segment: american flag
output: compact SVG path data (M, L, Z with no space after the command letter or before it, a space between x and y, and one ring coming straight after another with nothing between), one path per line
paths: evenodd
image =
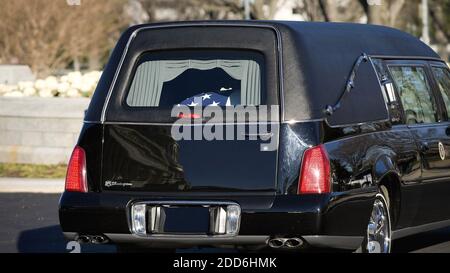
M210 92L208 93L202 93L186 99L182 101L179 105L184 105L192 107L196 106L200 106L204 107L209 106L231 106L231 101L229 97L227 96L221 95L214 92Z

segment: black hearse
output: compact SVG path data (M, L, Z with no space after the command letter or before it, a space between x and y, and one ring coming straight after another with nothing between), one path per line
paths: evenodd
M131 247L159 249L199 246L238 247L263 247L278 249L302 249L312 246L358 250L362 252L389 252L394 239L450 224L450 207L447 202L450 195L450 76L448 68L435 52L416 38L395 29L370 25L330 23L228 21L224 22L190 22L132 26L122 35L105 69L86 115L82 131L69 163L65 191L61 198L59 212L62 229L68 239L94 243L114 243L125 249ZM245 109L241 107L237 115L211 122L213 114L173 112L175 107L202 109L206 106L225 111L236 106L252 106L257 114L266 106L271 106L268 115L255 118L247 112L240 121L236 117ZM173 133L185 129L200 130L221 125L226 132L243 125L246 130L235 138L192 139L175 137ZM251 124L266 127L251 131ZM263 145L272 140L272 148Z

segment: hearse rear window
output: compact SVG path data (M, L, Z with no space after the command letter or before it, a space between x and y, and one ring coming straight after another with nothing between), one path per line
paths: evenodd
M151 107L170 108L176 105L197 106L213 106L260 105L264 103L264 95L262 91L262 56L252 52L251 54L238 52L207 52L179 52L149 53L141 57L135 69L134 75L126 99L127 105L131 107Z

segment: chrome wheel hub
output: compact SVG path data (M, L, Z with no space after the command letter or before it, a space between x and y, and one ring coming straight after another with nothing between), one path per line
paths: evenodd
M380 198L384 199L380 194L376 200L375 200L367 230L367 253L389 253L391 244L391 230L389 216L387 208L385 204Z

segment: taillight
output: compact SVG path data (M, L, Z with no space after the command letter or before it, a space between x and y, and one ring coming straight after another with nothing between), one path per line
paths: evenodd
M86 165L86 160L85 151L81 147L77 146L74 149L69 162L66 176L65 187L65 191L76 192L87 192L88 188L87 188Z
M315 194L330 193L330 162L326 151L323 145L320 145L309 149L305 151L303 158L300 176L299 180L298 193L301 194Z
M193 113L186 114L184 113L180 113L178 116L179 119L197 119L201 118L201 115Z

